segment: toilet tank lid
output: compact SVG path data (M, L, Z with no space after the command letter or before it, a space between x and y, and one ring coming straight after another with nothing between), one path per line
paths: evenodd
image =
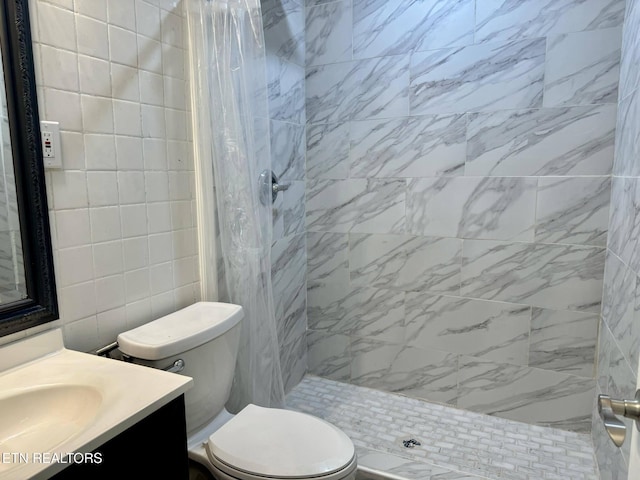
M131 330L119 334L117 340L120 350L126 355L145 360L158 360L174 356L199 346L223 334L239 323L244 315L242 307L237 305L215 302L199 302L192 305Z

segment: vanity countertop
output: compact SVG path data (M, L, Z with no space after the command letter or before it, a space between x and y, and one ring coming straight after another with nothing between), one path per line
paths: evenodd
M65 348L60 330L56 329L0 347L0 479L45 479L64 469L69 464L53 462L54 453L62 458L69 453L87 453L98 450L105 443L187 391L193 384L192 378L147 367L71 350Z

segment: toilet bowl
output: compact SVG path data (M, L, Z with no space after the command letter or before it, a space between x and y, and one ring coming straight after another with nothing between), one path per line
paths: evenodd
M220 427L205 428L190 439L189 451L191 459L207 466L217 480L282 480L287 479L354 480L357 465L352 442L343 432L329 423L309 415L285 410L249 405L235 416L225 413L231 418Z
M354 446L348 436L332 424L307 414L274 408L266 408L251 404L234 415L223 408L229 397L238 349L243 312L240 306L215 302L199 302L186 308L119 335L118 344L126 360L156 368L179 370L194 379L194 387L184 395L189 457L208 472L215 480L354 480L357 466ZM198 467L200 478L204 478L202 469Z

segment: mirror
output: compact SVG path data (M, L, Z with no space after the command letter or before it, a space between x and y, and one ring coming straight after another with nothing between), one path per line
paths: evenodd
M0 323L0 337L59 318L55 287L41 144L28 5L28 0L4 0L0 6L0 41L2 64L0 103Z
M0 306L27 298L21 236L18 214L17 196L13 163L13 154L10 133L6 92L4 77L4 69L0 63L0 202Z

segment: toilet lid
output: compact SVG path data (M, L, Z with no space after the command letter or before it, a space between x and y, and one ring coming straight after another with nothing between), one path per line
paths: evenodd
M266 477L317 477L330 474L343 468L351 462L355 453L354 445L346 434L334 426L320 419L306 414L280 409L265 408L253 405L248 405L232 419L210 436L208 443L209 454L214 456L220 461L236 470Z

